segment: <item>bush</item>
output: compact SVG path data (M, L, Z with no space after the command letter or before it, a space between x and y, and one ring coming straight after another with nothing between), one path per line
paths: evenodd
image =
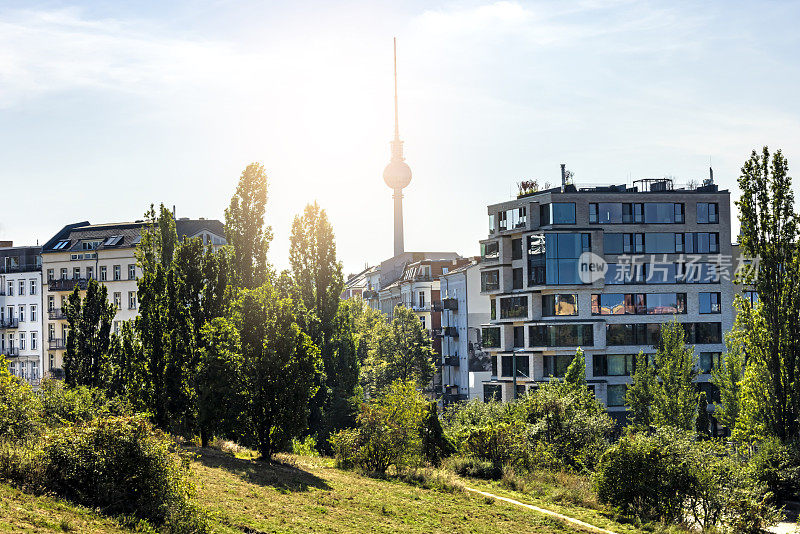
M194 532L207 530L203 516L191 502L195 488L189 479L188 458L177 453L173 442L166 436L157 431L142 417L109 417L78 425L63 426L44 438L38 456L39 478L43 487L79 504L100 509L109 515L134 515L157 525L165 525L168 531Z
M0 354L0 440L16 442L31 438L41 428L40 408L38 400L30 386L9 373L5 358Z
M87 422L99 417L104 417L112 415L131 415L131 410L118 397L110 401L102 389L83 386L69 388L60 380L44 380L38 394L41 405L42 416L46 426L50 428L70 423L78 423Z
M483 460L473 457L465 457L459 456L451 458L447 465L451 469L457 474L461 476L490 480L496 480L500 479L503 473L502 469L494 465L491 461Z
M753 446L755 450L748 463L747 468L748 473L756 483L764 486L765 491L770 492L778 503L784 503L788 500L794 500L800 497L800 446L797 442L787 445L782 443L776 438L769 438Z
M291 452L296 455L305 456L319 456L316 439L312 436L307 436L305 439L301 440L297 438L293 438L291 446Z
M492 424L475 430L469 434L464 444L464 449L466 453L479 459L488 461L501 470L505 465L528 467L530 462L530 449L527 437L526 426L519 422Z

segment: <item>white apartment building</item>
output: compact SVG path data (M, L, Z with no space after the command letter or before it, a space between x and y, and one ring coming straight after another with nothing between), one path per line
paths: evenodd
M468 400L476 398L483 400L483 382L491 380L491 354L482 350L481 335L481 327L490 320L489 299L481 293L480 272L480 262L474 261L466 265L442 274L439 281L441 301L434 304L434 309L441 309L443 368L442 366L443 398L445 404L453 401Z
M40 247L8 247L0 248L0 354L5 355L11 373L33 384L40 380L42 371L42 285Z
M94 279L106 285L109 299L117 309L112 331L118 332L122 323L138 315L138 293L137 278L141 272L135 256L135 250L141 239L141 231L145 224L142 220L133 222L101 224L94 225L84 222L68 225L42 246L42 270L45 280L43 302L47 315L44 320L47 344L44 369L50 376L61 377L63 359L67 335L67 322L63 311L67 298L77 284L82 290L86 289L89 280ZM225 244L223 224L219 220L182 218L175 221L179 238L202 237L205 244L216 248Z

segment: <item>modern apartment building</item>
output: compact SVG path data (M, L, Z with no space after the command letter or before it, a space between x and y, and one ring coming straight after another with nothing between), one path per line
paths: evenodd
M492 353L492 378L483 385L485 396L509 400L553 377L562 377L578 346L586 352L588 384L613 417L624 419L624 395L638 353L654 354L661 324L674 318L684 325L687 342L695 347L701 369L700 386L713 396L709 372L724 352L723 335L732 328L734 287L728 276L736 266L731 264L730 194L708 181L696 189L675 189L671 180L637 180L633 186L590 187L578 188L573 185L522 194L517 199L488 206L489 236L482 241L481 290L490 300L490 319L482 330L483 349Z
M37 383L41 377L42 363L42 284L40 246L19 247L0 247L0 354L5 355L11 373L31 383Z
M450 271L440 277L440 301L434 302L433 309L442 311L441 329L438 333L442 336L442 364L443 402L446 403L477 398L483 400L483 382L491 380L491 365L488 353L483 351L481 340L481 327L489 321L489 299L481 293L480 276L480 265L478 261L473 261L466 265Z
M76 285L85 290L89 280L94 279L106 285L109 299L117 309L112 331L118 331L123 321L130 320L138 314L137 278L141 272L134 253L141 239L141 232L145 224L142 220L125 223L93 224L82 222L68 225L42 246L42 269L46 282L43 293L43 302L47 315L45 319L47 344L44 365L45 371L52 377L62 377L63 354L66 346L67 322L63 311L66 300ZM175 221L179 239L201 237L206 245L217 247L226 244L223 225L219 220L182 218Z

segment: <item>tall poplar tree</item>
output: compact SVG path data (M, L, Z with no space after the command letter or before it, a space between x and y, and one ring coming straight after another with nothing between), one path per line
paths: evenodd
M69 297L64 310L69 325L64 362L65 381L69 385L84 385L102 388L108 384L110 376L110 361L111 325L117 310L113 304L108 302L107 287L92 279L88 282L85 297L81 298L80 289L77 284Z
M225 229L227 242L234 248L234 270L238 286L249 289L257 288L266 280L268 271L267 254L272 237L271 227L265 226L264 219L267 200L267 178L263 165L251 162L242 173L235 193L231 199L229 207L225 211Z

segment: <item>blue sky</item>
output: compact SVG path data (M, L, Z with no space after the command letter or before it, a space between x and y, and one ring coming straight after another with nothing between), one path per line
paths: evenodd
M391 191L381 182L392 133L392 36L398 36L401 132L414 179L405 192L406 249L478 253L477 241L486 235L486 205L507 199L520 179L558 182L560 163L565 162L578 183L624 183L637 178L672 176L678 183L705 178L710 160L718 183L736 192L735 180L751 149L765 145L782 148L792 164L800 165L800 35L798 2L589 2L201 2L0 2L0 174L3 202L0 237L21 244L43 242L66 223L82 220L101 222L138 219L151 202L177 205L178 216L221 218L242 169L251 161L262 161L271 177L268 219L276 235L269 257L279 268L287 265L290 220L314 199L327 209L335 228L339 253L349 273L391 255Z

